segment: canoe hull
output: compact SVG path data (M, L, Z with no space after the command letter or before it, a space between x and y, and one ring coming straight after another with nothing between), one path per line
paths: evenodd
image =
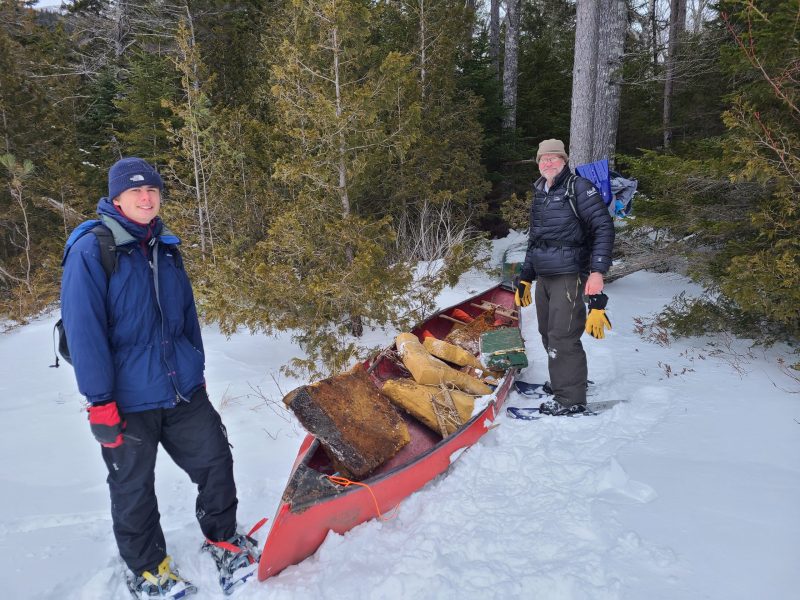
M447 470L463 450L473 445L490 429L510 389L517 371L511 370L505 374L488 406L460 429L445 439L434 442L428 440L425 449L409 459L407 454L415 452L413 448L408 449L405 456L396 457L378 473L363 481L368 487L352 485L342 489L336 494L298 505L292 503L284 496L276 514L262 554L258 574L260 581L278 574L287 567L298 563L315 553L330 531L341 534L366 521L388 513L404 499ZM313 464L315 458L322 454L317 440L310 433L304 440L292 469L292 473ZM433 437L423 426L416 425L417 431L411 438ZM432 321L428 320L419 329ZM321 472L318 478L325 478Z

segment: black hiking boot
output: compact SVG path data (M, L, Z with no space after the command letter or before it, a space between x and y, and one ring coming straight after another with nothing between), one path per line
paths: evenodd
M549 395L554 395L551 385L549 380L543 384L541 389L544 394ZM587 391L589 388L589 386L594 384L594 382L590 380L587 380L586 387Z
M565 406L555 399L550 399L541 403L539 407L539 413L555 416L572 415L581 413L586 410L586 406L582 404L576 404L569 406Z

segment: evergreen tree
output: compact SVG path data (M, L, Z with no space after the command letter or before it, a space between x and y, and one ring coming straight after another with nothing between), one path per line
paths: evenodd
M415 143L421 140L420 71L415 68L412 53L399 51L390 26L368 2L339 0L326 2L293 2L269 39L268 59L274 60L270 90L276 138L273 186L261 186L256 212L268 222L259 242L250 247L248 235L240 236L241 260L225 254L222 271L239 272L237 291L228 277L213 280L214 315L227 331L242 322L257 330L292 329L309 358L294 361L289 368L318 374L342 369L364 352L357 340L362 324L408 326L428 307L435 288L412 288L412 267L397 250L397 198L382 195L384 179L416 150ZM460 204L480 196L480 191L448 193L440 189L456 179L439 176L432 170L433 188L440 187L439 196L428 201L445 203L454 198ZM435 162L456 158L453 139L438 142L444 156ZM416 159L408 181L415 182L422 174ZM458 115L448 115L444 127L456 120ZM456 160L457 169L467 169ZM431 88L440 82L434 77Z
M720 137L673 145L673 156L650 152L638 159L628 159L649 197L638 200L635 227L655 227L670 232L668 246L661 251L681 249L689 255L692 273L708 287L708 296L695 301L682 300L664 314L664 322L685 335L712 330L727 330L763 341L778 338L797 339L800 334L800 315L796 308L800 299L795 283L800 274L800 231L797 219L800 193L800 163L796 150L800 145L798 134L800 91L795 75L800 67L800 52L796 43L798 4L796 0L722 3L729 40L720 46L721 68L737 89L727 97L728 110L722 115L728 131Z
M522 137L528 141L521 156L527 158L534 154L539 141L553 137L567 141L569 137L570 105L572 82L572 65L574 50L574 8L571 3L560 0L548 0L524 5L522 28L523 32L520 51L520 81L518 126Z
M23 320L45 307L57 297L60 257L66 227L61 193L82 189L80 157L74 152L74 79L68 75L64 32L59 23L39 18L36 12L23 3L1 0L0 5L0 155L4 155L0 176L0 267L0 316Z
M177 47L174 62L180 77L181 97L179 103L166 103L180 122L180 127L172 130L176 153L169 161L169 167L176 184L175 196L186 217L193 214L194 218L187 218L183 220L185 234L189 234L198 241L201 259L214 261L215 214L216 202L210 193L210 185L215 175L212 158L215 142L215 117L211 101L206 91L213 78L208 75L195 39L193 21L189 18L180 22L176 36Z
M480 121L482 103L469 88L462 74L468 64L476 78L481 67L474 61L471 33L474 28L474 13L462 4L448 0L429 2L411 2L385 6L378 16L382 32L395 23L404 21L404 30L413 34L396 40L392 47L414 57L412 76L403 96L399 94L395 101L397 118L405 114L406 122L402 125L410 144L389 146L375 153L370 165L372 188L365 192L372 196L376 211L392 215L398 237L398 251L405 260L444 261L446 272L437 274L452 280L469 266L474 255L474 234L469 228L485 215L484 197L488 190L481 154L483 143L483 128ZM488 79L492 78L488 58L481 74ZM498 99L495 105L497 117L503 113ZM435 276L429 285L439 285ZM497 92L499 83L495 82L491 85ZM435 241L436 231L441 235Z
M490 151L484 150L494 187L489 197L490 218L485 220L497 234L506 234L508 226L516 226L505 216L510 213L507 208L500 208L508 202L516 206L511 212L521 211L526 225L529 203L526 199L533 181L538 176L533 158L540 140L553 137L569 142L570 115L575 29L575 4L564 0L541 0L522 3L519 55L517 130L514 138L497 137L497 126L493 123L487 124L487 140L499 139L500 143ZM504 228L496 221L503 218Z
M156 166L166 164L171 152L170 129L178 125L178 120L174 115L170 106L177 91L176 72L165 56L138 49L131 54L129 69L129 76L124 86L113 86L113 103L115 110L108 121L114 123L116 140L125 155L145 157Z
M706 21L694 22L691 32L684 32L672 58L669 131L670 143L680 154L684 146L705 138L712 138L723 134L725 130L721 115L725 107L724 98L731 88L732 80L720 67L720 50L731 42L718 19L710 16ZM657 40L666 33L655 22L631 11L631 25L627 33L620 121L617 147L620 153L636 154L641 149L652 149L663 146L664 132L663 114L666 49ZM654 31L643 31L653 26Z
M202 52L201 59L210 73L216 75L208 91L217 106L225 106L231 109L250 105L268 73L257 50L262 35L267 28L279 3L270 3L257 0L192 0L189 5L194 20L196 41Z
M800 5L797 0L764 0L760 2L725 2L722 6L727 26L737 46L724 54L729 70L740 82L724 117L730 133L725 142L726 157L736 169L734 177L738 180L759 182L766 193L763 201L753 203L751 218L753 237L730 242L735 249L720 281L722 291L736 302L747 315L779 324L794 338L800 337L800 291L796 283L800 278L800 81L800 46L797 40Z
M88 173L88 185L95 190L102 189L108 172L103 169L122 156L114 132L114 124L119 112L114 102L121 90L120 84L111 68L104 68L93 78L82 78L80 92L88 101L79 108L76 118L76 132L78 151L85 154L86 161L97 167Z
M275 127L283 140L273 176L287 187L291 199L284 212L271 223L266 239L260 245L263 261L259 268L267 296L272 296L275 312L286 326L303 331L297 337L312 359L300 366L315 370L315 359L322 359L329 370L339 370L351 360L356 343L344 341L346 332L360 337L363 318L378 324L389 322L408 289L412 277L406 265L389 263L388 253L395 238L388 219L376 219L363 206L364 177L370 154L378 148L401 144L404 132L383 119L390 114L398 92L408 86L408 58L393 52L383 54L370 41L370 4L356 0L331 0L320 2L296 1L287 15L286 28L288 35L278 51L279 61L273 68L272 92L277 113L282 117Z

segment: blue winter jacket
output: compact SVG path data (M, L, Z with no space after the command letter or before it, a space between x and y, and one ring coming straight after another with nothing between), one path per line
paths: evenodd
M65 250L61 297L62 318L80 392L92 403L115 400L121 412L137 412L157 408L169 408L186 399L204 383L204 352L192 289L176 247L181 241L165 227L159 217L146 227L133 222L120 214L109 199L103 197L98 204L97 211L103 223L111 229L116 247L116 268L108 279L102 265L97 237L90 233L81 237ZM155 272L159 279L156 287L154 278Z

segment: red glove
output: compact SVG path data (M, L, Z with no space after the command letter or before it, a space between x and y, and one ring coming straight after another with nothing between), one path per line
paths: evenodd
M88 409L90 426L92 433L97 441L104 447L113 448L119 447L123 442L123 433L124 424L121 420L115 400L104 404L93 404Z

